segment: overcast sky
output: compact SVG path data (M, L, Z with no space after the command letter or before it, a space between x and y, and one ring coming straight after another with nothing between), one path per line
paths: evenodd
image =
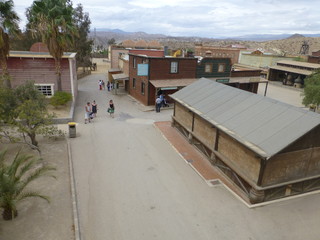
M298 33L302 34L315 33L320 33L320 19L319 14L320 4L320 0L133 0L129 1L123 0L73 0L74 7L79 3L82 3L85 12L88 12L92 23L91 28L100 28L119 29L130 32L142 31L148 33L159 33L174 36L220 37L239 36L250 34L278 34L287 33L291 34ZM22 20L20 24L22 28L25 24L25 9L32 4L33 0L14 0L15 8Z

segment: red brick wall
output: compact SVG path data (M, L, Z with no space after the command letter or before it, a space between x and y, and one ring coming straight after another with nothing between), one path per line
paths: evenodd
M129 94L141 102L146 105L153 105L155 100L155 89L153 85L149 83L149 80L177 79L188 78L196 78L197 59L193 58L152 58L137 56L129 55ZM148 59L149 69L149 76L137 76L137 68L133 68L133 58L137 59L136 60L136 65L141 64ZM172 60L178 62L178 73L170 73L170 69ZM141 93L141 84L143 81L145 84L145 93L143 96ZM133 78L137 79L136 80L136 88L133 88Z
M128 90L129 94L139 101L145 105L148 105L148 91L149 87L148 76L138 76L137 73L137 68L133 68L133 56L129 56L129 88ZM143 59L145 59L145 58L134 56L136 59L136 63L137 65L142 63ZM145 91L144 95L142 94L141 93L141 83L144 82L145 84ZM136 80L135 88L133 88L133 78L137 79Z
M192 78L196 78L197 59L193 58L150 58L149 61L150 70L150 74L149 78L150 80L173 79ZM176 73L170 73L171 62L178 62L178 72Z
M8 62L8 70L11 77L12 87L16 87L24 83L28 80L32 80L36 83L43 84L54 84L55 92L57 89L55 69L55 61L51 58L46 59L44 58L17 58L9 57ZM61 70L62 74L61 76L62 84L62 90L71 93L70 71L69 68L69 59L62 59L61 66Z
M209 57L222 58L231 58L231 65L238 63L239 59L240 49L224 48L215 47L211 46L195 46L195 56L200 56L204 57L206 56L206 52L209 51L211 52L211 56L207 56Z
M261 74L261 70L244 70L242 71L231 71L231 77L251 77L260 76Z
M308 56L308 62L310 63L314 63L319 64L320 62L320 57L318 56Z
M140 49L131 49L133 50L129 50L130 55L131 54L135 54L137 55L139 54L148 56L153 57L164 57L164 50L156 50Z

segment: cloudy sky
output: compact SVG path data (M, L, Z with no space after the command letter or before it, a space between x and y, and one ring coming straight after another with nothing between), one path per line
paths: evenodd
M91 27L99 29L100 28L119 29L130 32L142 31L148 33L159 33L174 36L225 37L234 36L240 36L250 34L280 34L287 33L292 34L296 33L305 34L320 33L320 19L319 14L320 4L320 0L205 0L111 0L73 0L74 7L79 3L82 3L85 12L88 12L92 22ZM25 25L25 9L32 4L33 0L14 0L15 8L22 20L21 27Z

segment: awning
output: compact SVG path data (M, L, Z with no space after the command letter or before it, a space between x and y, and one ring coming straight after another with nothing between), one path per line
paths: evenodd
M189 85L194 82L198 80L199 79L166 79L164 80L150 80L150 83L156 88L165 88L180 87L184 87Z
M311 71L295 68L286 67L282 66L273 66L269 68L272 70L277 70L287 72L299 74L307 76L311 75L313 72Z
M129 76L125 74L121 73L119 74L112 74L112 78L116 81L123 80L124 81L128 81L129 80Z
M239 84L246 83L265 83L269 82L264 78L258 77L222 77L218 78L206 78L217 82L224 83L241 83Z
M110 73L121 72L122 70L118 68L111 68L113 69L109 69L108 72Z

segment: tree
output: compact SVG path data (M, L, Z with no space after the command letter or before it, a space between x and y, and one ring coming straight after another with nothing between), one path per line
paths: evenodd
M35 32L35 35L39 35L42 37L42 41L46 44L52 57L54 58L57 78L57 85L58 91L62 91L61 76L61 61L63 54L73 42L73 38L77 33L72 16L73 16L73 9L72 4L70 0L40 0L38 1L34 1L31 7L27 11L27 15L31 29Z
M19 18L15 11L13 9L13 5L14 5L12 0L5 1L1 0L0 3L0 61L2 69L2 74L1 85L5 86L6 87L11 88L11 83L7 65L7 58L9 54L10 47L9 34L15 34L17 33L19 28L18 26Z
M5 160L6 151L1 151L0 154L0 206L3 210L2 216L4 220L10 220L18 216L17 204L21 201L30 198L41 198L49 202L49 197L42 195L36 191L27 190L28 185L32 182L40 177L48 175L55 177L50 173L56 169L48 165L41 165L41 159L36 159L31 156L20 154L20 151L17 153L14 159L11 163L7 163L6 158Z
M36 135L40 132L42 132L42 129L52 124L53 115L48 113L47 108L47 102L44 95L37 89L33 82L30 81L25 84L18 87L15 91L15 95L17 99L18 103L17 107L15 108L15 112L18 119L13 119L12 124L17 127L19 132L28 136L33 146L38 147L38 143L36 139Z
M91 22L89 16L89 14L83 12L83 8L81 4L78 4L76 8L74 9L73 18L78 32L78 36L75 36L75 38L73 46L70 50L70 51L75 52L77 52L76 58L77 64L77 68L79 67L83 67L83 69L92 65L91 59L91 55L93 42L94 41L89 39L90 27Z
M320 70L318 70L312 74L305 79L304 82L304 89L303 96L304 94L303 103L306 106L312 104L310 105L314 105L317 108L320 104Z
M111 38L111 39L107 41L108 45L116 44L114 43L116 42L114 38Z
M38 150L38 143L36 139L37 135L53 136L55 135L60 136L64 133L56 128L58 127L53 126L52 122L54 115L47 112L47 107L48 103L44 96L36 87L33 82L30 81L25 84L18 87L11 92L9 89L4 89L0 91L0 119L19 133L20 133L25 143ZM2 131L4 137L7 137L10 141L15 134ZM31 145L27 140L27 137L31 141Z

